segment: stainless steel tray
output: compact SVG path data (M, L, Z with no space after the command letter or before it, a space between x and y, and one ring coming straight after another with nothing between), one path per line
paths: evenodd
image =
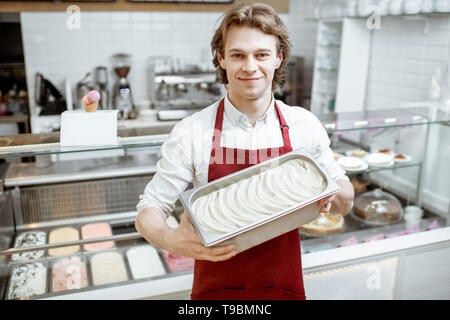
M274 158L216 180L205 185L188 190L184 192L180 195L180 200L187 212L202 241L205 246L225 245L231 243L236 244L236 251L241 252L259 244L283 234L311 221L317 218L320 212L317 201L339 191L340 186L325 173L312 157L305 149L301 148L288 153L276 158ZM320 194L295 206L273 215L267 217L228 233L218 234L211 233L203 229L198 223L192 209L192 205L198 198L264 171L296 158L308 161L315 166L326 181L326 189Z

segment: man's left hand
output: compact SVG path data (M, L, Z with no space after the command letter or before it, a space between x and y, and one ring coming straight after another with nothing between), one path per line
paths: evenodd
M336 197L334 193L333 195L327 197L319 200L317 203L320 208L320 213L330 213L331 209L331 204L332 202L335 198Z

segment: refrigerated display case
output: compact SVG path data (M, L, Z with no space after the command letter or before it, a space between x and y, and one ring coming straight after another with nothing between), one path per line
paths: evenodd
M193 276L193 260L177 257L149 245L134 228L137 202L147 183L155 172L161 145L166 139L171 126L119 133L118 145L113 147L77 148L64 148L59 146L57 136L50 141L48 135L30 135L4 138L6 146L0 147L0 157L4 159L35 157L35 162L22 163L9 161L4 164L0 202L0 262L1 270L0 295L4 299L185 299L189 297ZM450 275L445 267L450 263L450 235L448 197L445 209L432 192L424 189L424 180L438 179L445 169L433 170L435 151L432 147L434 137L449 129L450 115L437 109L423 108L403 108L403 109L356 112L329 113L319 116L329 134L335 156L339 158L358 148L368 154L387 149L409 156L407 161L347 169L347 174L354 184L357 196L380 189L382 193L376 205L386 210L386 201L396 200L403 210L408 206L416 206L423 210L423 216L413 226L407 225L403 214L388 223L372 224L352 212L345 217L345 227L340 232L316 234L301 233L302 261L307 299L392 299L415 298L449 298ZM98 153L112 148L125 151L119 156L71 161L58 161L58 154L84 152ZM112 234L104 233L83 238L83 227L98 223L109 226ZM45 240L40 244L32 234L28 243L21 240L26 232L43 232ZM74 237L66 239L55 237L59 228L70 228ZM140 248L149 254L137 263L131 251ZM112 244L91 251L87 245L100 242ZM172 216L178 219L184 209L178 202ZM32 259L25 253L43 251ZM15 288L17 294L11 295L11 288ZM148 266L138 271L136 266Z

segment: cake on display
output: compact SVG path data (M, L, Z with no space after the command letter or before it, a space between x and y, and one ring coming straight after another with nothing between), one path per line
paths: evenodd
M403 216L403 209L398 199L392 195L379 189L375 189L374 191L364 193L355 199L353 208L352 217L369 225L383 225L395 223L401 220Z
M339 214L327 214L321 213L318 218L304 225L299 228L300 230L309 234L325 235L340 232L344 229L344 217Z
M100 95L98 91L92 90L83 99L83 103L85 110L64 111L61 116L60 146L64 147L106 145L117 145L117 114L118 110L97 110Z

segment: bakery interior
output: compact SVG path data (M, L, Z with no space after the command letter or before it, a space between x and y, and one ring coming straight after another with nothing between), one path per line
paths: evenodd
M227 91L216 78L209 46L214 27L222 12L241 0L176 1L168 2L148 0L101 0L97 1L0 1L0 33L5 41L0 48L0 299L187 299L192 285L194 259L174 255L149 245L135 229L136 206L161 157L160 148L177 122L218 100ZM354 300L450 299L450 158L450 0L267 0L277 11L288 28L293 46L284 86L275 90L275 97L290 105L306 108L320 119L328 133L335 159L346 171L355 191L354 207L347 216L321 215L299 228L306 295L311 300L341 299ZM84 112L81 98L91 90L96 90L102 95L97 110L108 111L118 121L113 144L104 143L109 137L99 137L89 145L74 146L70 136L63 137L63 112ZM166 222L175 229L185 207L179 202ZM108 131L110 124L99 122L98 131ZM79 134L89 140L89 132Z

